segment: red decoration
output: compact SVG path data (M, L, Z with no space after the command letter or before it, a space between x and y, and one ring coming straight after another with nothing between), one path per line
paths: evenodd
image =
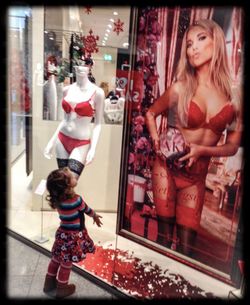
M244 265L244 261L242 260L238 260L238 265L240 269L241 274L244 275L245 271L244 273L245 266Z
M122 20L118 19L115 23L114 21L114 26L113 31L117 33L118 36L120 32L123 32L123 24L125 23L120 21Z
M85 6L85 11L88 15L89 14L92 12L91 8L93 7L91 6Z
M83 36L82 39L84 45L83 49L85 54L89 56L91 56L91 53L98 52L99 50L97 46L97 42L95 41L99 40L99 36L96 36L92 35L93 32L91 28L89 32L90 35L86 36Z
M170 270L162 268L150 261L143 261L135 256L134 252L122 250L118 248L114 249L114 245L111 243L104 247L100 245L100 240L96 246L95 255L88 253L86 255L86 259L78 263L77 266L94 274L106 282L111 283L121 290L139 300L167 299L171 298L184 299L203 299L207 298L212 299L216 299L215 295L208 291L205 291L199 287L190 283L190 282L177 272L177 274ZM134 214L134 223L137 229L144 228L147 220L142 218L138 210L135 216ZM156 220L149 218L148 227L148 232L152 232L151 225L157 231Z

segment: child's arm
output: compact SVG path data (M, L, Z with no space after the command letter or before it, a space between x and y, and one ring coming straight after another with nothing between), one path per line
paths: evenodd
M95 212L94 210L89 207L85 201L81 198L82 200L82 207L83 207L82 211L86 214L91 217L93 217L93 223L96 223L98 227L101 227L102 223L100 219L101 217L102 219L102 216L96 213Z
M101 217L102 219L102 216L96 213L95 213L93 217L93 223L96 223L98 227L101 227L102 223L103 224L100 219Z

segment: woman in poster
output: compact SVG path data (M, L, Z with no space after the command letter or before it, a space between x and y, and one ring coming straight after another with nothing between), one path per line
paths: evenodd
M51 159L53 147L55 147L57 162L59 168L68 167L75 175L78 179L81 174L85 164L89 164L93 160L101 129L101 122L103 117L104 99L104 91L89 80L89 75L93 62L91 58L87 58L83 60L79 60L79 65L75 66L76 78L76 82L64 88L64 97L62 101L62 106L65 113L65 117L58 127L54 134L48 143L44 151L45 157ZM95 116L95 120L93 129L91 133L91 122L94 115Z
M218 24L212 20L204 19L196 22L187 29L183 38L180 58L176 73L176 80L155 102L149 109L146 115L147 126L152 139L156 156L152 172L153 195L158 219L158 237L157 242L167 247L171 247L173 240L174 232L176 232L176 250L191 257L200 223L205 193L205 181L211 156L231 156L236 153L240 144L241 124L240 101L233 98L233 94L228 65L224 33ZM173 133L168 138L158 134L156 119L163 112L167 113L167 130ZM166 153L166 146L171 150L170 144L176 146L175 154L171 155ZM223 133L225 137L224 144L217 145Z

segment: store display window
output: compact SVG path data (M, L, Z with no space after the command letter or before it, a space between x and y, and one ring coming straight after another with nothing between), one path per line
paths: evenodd
M47 199L46 180L50 172L61 167L68 167L77 179L76 192L81 195L89 206L102 216L103 227L95 226L91 217L85 216L85 224L96 248L95 253L88 253L85 259L73 264L78 268L118 290L128 296L139 299L170 298L226 298L230 290L239 286L241 280L240 263L242 259L242 180L244 170L243 147L239 139L236 150L232 150L224 155L217 153L199 161L193 160L198 165L196 173L187 175L178 174L182 167L177 160L186 154L181 154L185 147L183 139L188 138L189 153L194 152L195 145L208 146L212 149L226 144L228 139L236 130L242 133L243 125L240 115L242 110L242 73L244 62L243 11L238 7L193 7L181 8L177 7L81 6L46 6L42 7L13 7L8 10L8 88L9 150L11 154L9 168L8 228L50 252L59 222L57 211L52 209ZM218 82L213 83L210 100L215 102L215 110L205 97L202 90L192 100L195 110L189 111L195 126L188 122L181 132L176 130L175 118L179 115L176 102L181 91L176 90L170 107L163 106L172 94L164 92L176 82L185 80L183 66L178 65L179 59L197 44L200 48L205 46L212 51L213 24L225 41L225 48L221 56L229 61L229 65L222 68L225 73ZM198 61L204 59L197 51L188 67L195 77L193 66L200 67ZM207 28L199 23L200 19L209 20ZM181 47L185 38L188 46ZM230 78L232 93L228 88ZM198 140L192 138L196 131ZM197 115L202 122L196 122ZM225 86L221 89L222 79Z

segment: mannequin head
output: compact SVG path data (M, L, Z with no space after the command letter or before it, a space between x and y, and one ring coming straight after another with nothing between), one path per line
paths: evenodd
M94 62L91 57L86 57L82 60L84 64L84 65L92 67L94 64Z
M91 67L95 64L94 63L91 57L83 57L82 55L82 57L76 60L76 66L88 66L89 68L93 68Z
M82 77L80 78L87 76L90 82L95 83L95 79L92 74L91 69L94 63L92 59L89 57L82 57L82 58L77 60L76 64L74 67L76 75L76 77Z
M48 57L46 61L46 73L47 71L46 75L47 79L52 75L56 73L55 72L57 67L57 60L55 56L53 55L52 55Z
M77 66L75 66L76 77L77 76L81 76L88 75L90 68L89 70L89 66L81 65Z

